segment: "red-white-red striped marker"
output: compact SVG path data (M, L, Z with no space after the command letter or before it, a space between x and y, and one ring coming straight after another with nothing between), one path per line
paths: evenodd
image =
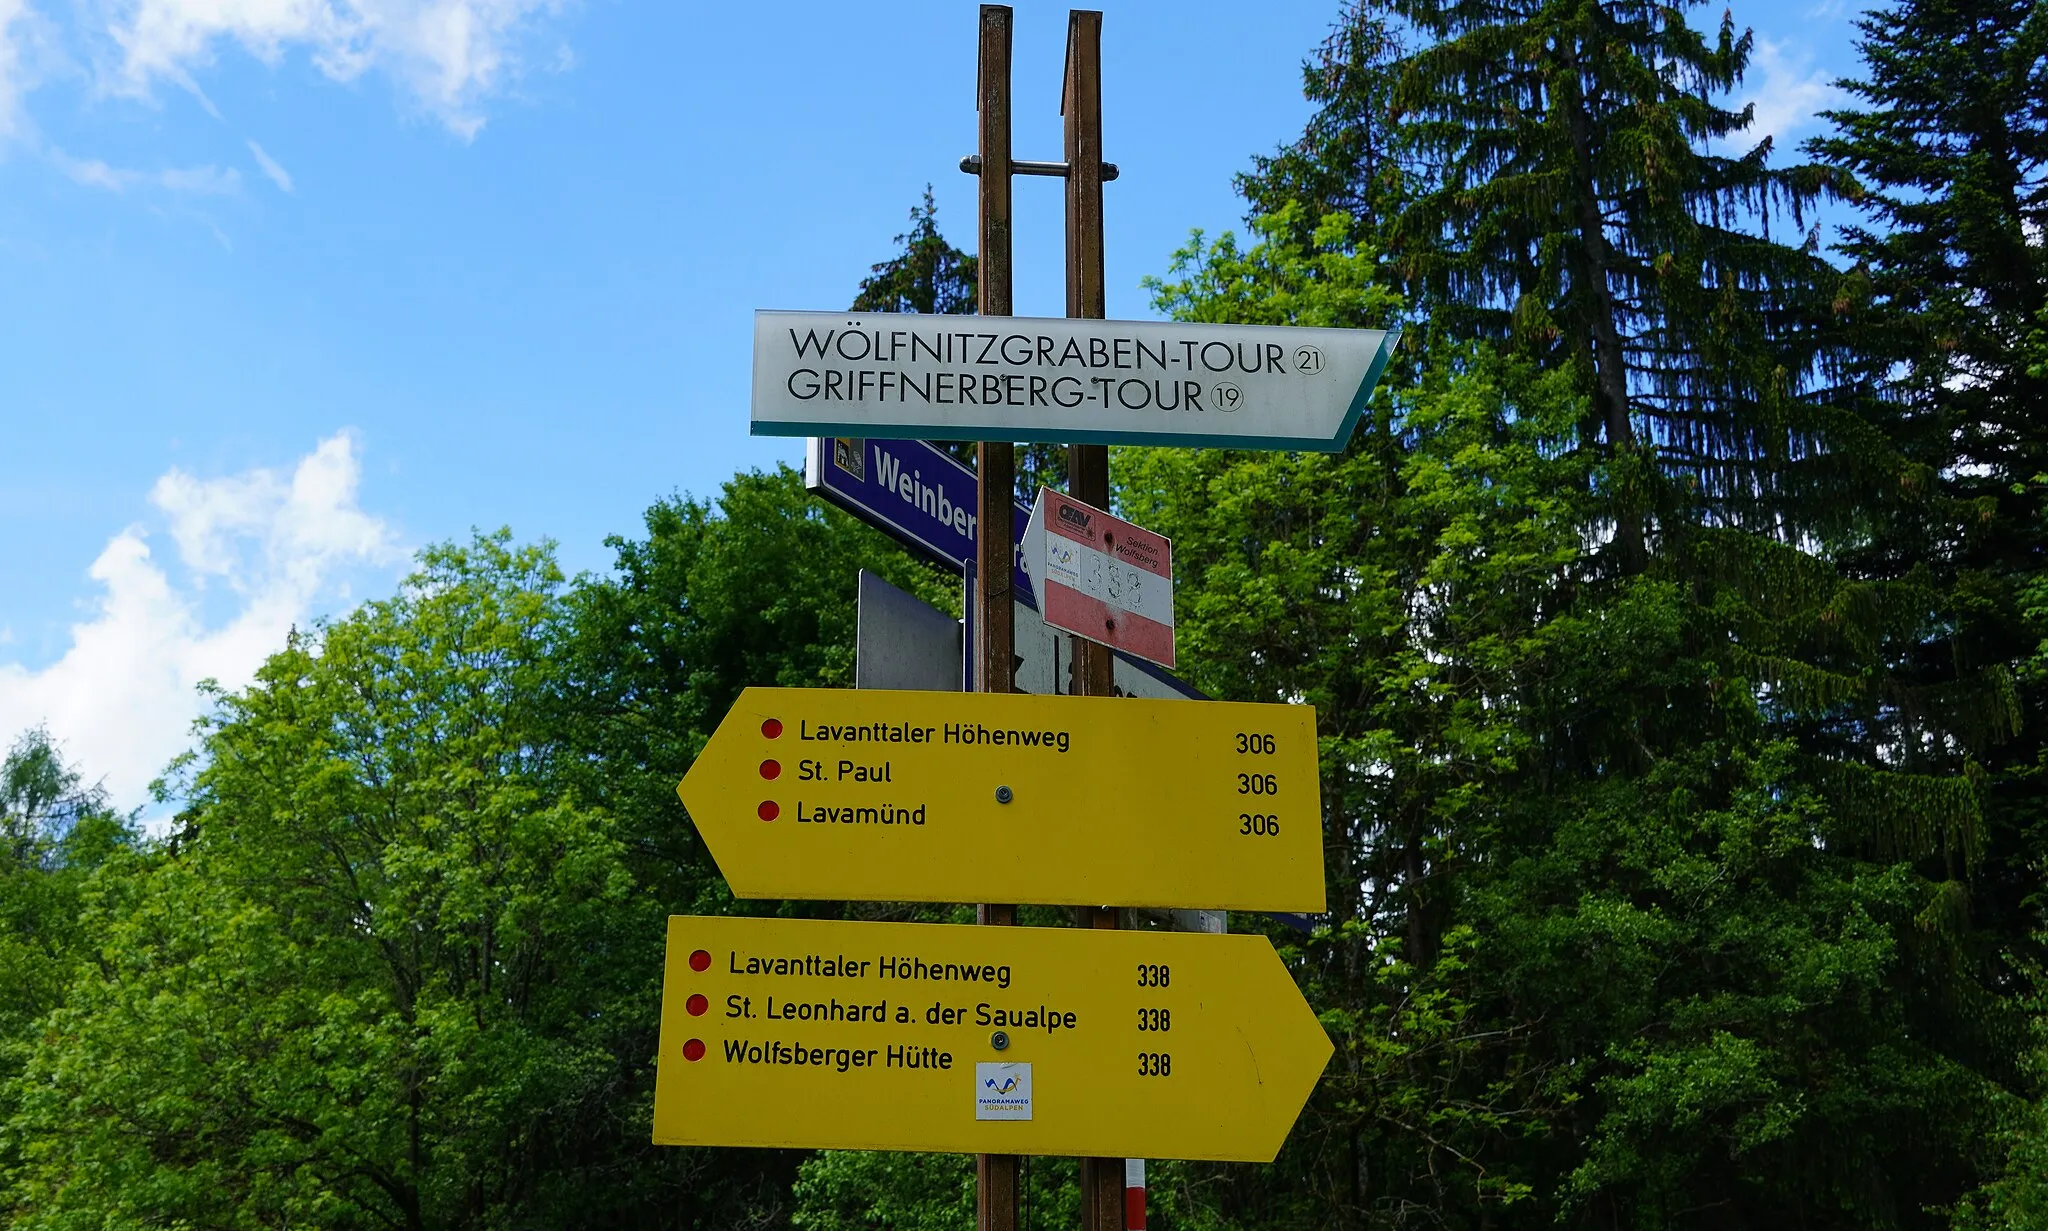
M1174 615L1171 542L1165 538L1052 490L1041 488L1021 550L1037 594L1039 611L1046 624L1168 667L1175 666Z
M1125 1161L1125 1231L1144 1231L1146 1224L1145 1164L1143 1159L1128 1157Z

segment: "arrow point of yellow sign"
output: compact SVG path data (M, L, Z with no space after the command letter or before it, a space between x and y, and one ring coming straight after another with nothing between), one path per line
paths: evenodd
M1251 1053L1261 1081L1272 1091L1265 1105L1273 1113L1272 1151L1264 1161L1269 1162L1275 1157L1334 1054L1334 1046L1324 1027L1302 995L1276 953L1268 966L1267 1003L1280 1007L1273 1019L1265 1023L1265 1037L1259 1040L1244 1026L1239 1031Z

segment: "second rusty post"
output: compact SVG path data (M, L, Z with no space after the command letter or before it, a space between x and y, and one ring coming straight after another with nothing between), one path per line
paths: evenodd
M985 3L980 9L978 67L979 159L978 311L985 316L1009 316L1012 311L1011 79L1012 9ZM975 608L974 689L986 692L1013 691L1013 558L1011 502L1014 483L1014 446L1010 443L980 443L977 448L979 491ZM977 1231L1017 1231L1020 1159L1016 1155L977 1155ZM978 906L978 923L993 925L1014 925L1015 904L985 903Z
M1066 305L1069 318L1105 319L1101 62L1101 11L1073 10L1070 14L1062 104L1066 169ZM1082 1231L1122 1231L1125 1225L1124 1160L1086 1157L1079 1162ZM1111 502L1106 445L1073 444L1068 448L1069 494L1082 502L1106 510ZM1075 637L1070 692L1076 696L1109 696L1113 693L1112 652L1106 645ZM1106 906L1080 909L1078 924L1097 928L1116 928L1119 912Z

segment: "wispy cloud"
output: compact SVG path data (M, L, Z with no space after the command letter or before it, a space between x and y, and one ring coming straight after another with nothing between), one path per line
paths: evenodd
M99 159L77 159L53 150L51 159L65 175L80 185L101 188L117 192L123 191L140 181L140 172L116 169Z
M167 169L154 173L154 182L171 191L195 195L233 195L240 191L241 179L240 172L233 168L223 168L209 165L200 167Z
M282 191L289 194L294 192L293 180L289 173L268 154L261 145L252 139L247 142L248 147L262 172Z
M392 81L407 110L431 117L467 141L484 128L488 104L511 91L524 71L566 72L574 65L574 53L551 34L549 19L560 13L571 0L67 0L0 0L0 144L33 139L30 98L43 79L85 74L102 93L148 100L164 83L186 92L217 120L223 116L200 82L224 51L238 50L272 66L300 54L333 81L350 81L374 72Z
M87 572L100 593L89 615L71 627L68 649L39 670L0 660L0 740L43 723L90 776L103 776L117 803L128 808L145 802L147 784L189 743L188 726L201 710L196 684L210 677L229 689L242 687L293 626L307 624L322 603L347 596L342 581L354 568L395 565L401 556L391 527L359 506L360 461L352 437L341 433L322 441L286 474L266 469L207 479L173 468L155 483L149 499L167 527L184 582L152 551L150 531L137 524L114 534ZM224 618L207 620L201 593L216 587L233 597Z
M1790 148L1792 136L1817 125L1817 112L1838 105L1843 94L1833 83L1835 74L1814 67L1812 52L1792 44L1759 39L1751 62L1746 101L1756 107L1749 135L1753 138L1774 137L1778 149Z
M27 47L38 18L25 0L0 0L0 141L20 135L25 121L21 113L21 99L30 87Z
M75 157L53 148L49 153L50 160L69 178L80 185L121 192L141 187L154 187L185 195L210 196L234 195L240 191L241 179L238 170L210 165L149 171L112 166L100 159Z
M108 29L119 52L110 86L120 92L145 96L160 81L199 93L194 73L210 64L223 46L234 45L271 65L302 49L329 78L346 81L376 69L398 82L414 103L463 138L473 138L485 123L483 104L520 73L524 40L541 17L559 11L563 0L245 0L114 0Z

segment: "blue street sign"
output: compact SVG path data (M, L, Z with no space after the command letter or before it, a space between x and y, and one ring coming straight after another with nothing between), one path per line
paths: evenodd
M976 558L979 480L974 472L929 442L916 439L810 438L806 456L806 488L897 538L905 545L948 567L963 569ZM1013 590L1035 609L1035 593L1025 570L1020 547L1030 518L1029 506L1019 503L1013 505Z

